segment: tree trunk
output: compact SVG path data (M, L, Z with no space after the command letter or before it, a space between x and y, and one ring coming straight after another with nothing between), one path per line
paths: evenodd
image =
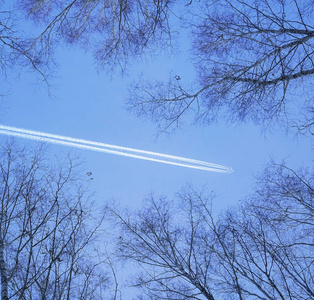
M1 299L4 300L8 300L8 290L7 273L4 256L4 246L3 241L0 241L0 268L1 286Z

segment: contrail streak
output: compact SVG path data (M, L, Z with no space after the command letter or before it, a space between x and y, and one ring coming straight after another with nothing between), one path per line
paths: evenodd
M118 150L137 153L142 154L161 157L167 159L178 160L190 163L216 168L220 168L224 169L229 170L229 168L219 165L202 161L181 157L170 155L153 152L136 149L132 148L124 147L108 144L97 142L90 141L76 138L69 137L53 134L46 133L38 131L28 130L9 126L5 126L0 124L0 128L5 130L18 132L20 133L32 135L44 137L61 140L68 141L75 143L85 144L90 145Z
M2 134L45 142L84 149L95 151L108 153L123 156L169 164L202 170L223 173L230 173L234 171L230 168L215 164L197 160L182 157L147 151L132 148L124 147L91 141L75 138L35 131L2 125L0 123L0 134Z

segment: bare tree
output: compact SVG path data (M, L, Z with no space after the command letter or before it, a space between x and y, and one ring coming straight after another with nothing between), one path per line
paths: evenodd
M129 216L124 217L115 212L114 213L118 221L122 226L121 236L119 242L119 255L126 259L131 259L138 263L141 267L143 271L138 277L134 284L137 287L141 287L150 299L214 299L210 286L207 280L208 269L211 259L211 255L206 245L208 239L207 234L204 230L204 223L199 214L195 214L192 200L189 203L190 207L183 206L186 208L177 213L174 203L164 198L156 199L152 196L146 200L147 207L139 212L137 216L133 214Z
M169 16L174 15L171 11L172 4L169 0L155 1L127 1L113 0L107 1L95 0L91 1L69 0L65 1L55 0L29 0L25 1L18 0L14 1L2 1L0 8L0 66L3 80L9 74L20 74L25 67L28 71L35 71L40 81L45 83L48 88L55 65L54 53L58 45L62 44L71 45L75 44L92 51L100 68L108 68L112 71L120 68L123 72L131 57L141 57L144 53L155 54L158 49L171 49L171 40L175 30L170 30Z
M76 165L74 160L60 161L59 167L51 165L45 157L45 149L32 150L20 148L12 143L1 144L0 180L0 261L1 299L103 299L110 279L105 271L105 260L98 255L97 246L97 235L103 220L103 216L96 217L91 199L75 173Z
M1 16L0 29L0 61L1 83L14 72L16 74L20 74L22 69L25 68L29 71L34 71L38 76L40 82L45 82L49 88L48 80L49 76L49 64L48 53L46 53L36 45L34 45L34 39L26 33L21 34L22 29L18 28L17 24L19 21L19 16L16 16L13 11L1 7L0 16Z
M19 1L19 7L26 13L28 17L37 22L37 24L43 25L43 30L35 41L35 44L44 45L45 49L50 49L56 42L61 40L65 41L69 44L78 44L86 48L92 47L95 56L101 67L106 66L112 68L118 66L123 70L129 58L140 56L148 49L155 51L158 47L162 48L167 47L171 44L171 33L169 25L169 15L172 13L170 7L174 5L168 0L156 1L120 1L116 0L104 1L97 0L91 1L86 1L70 0L66 1L46 0L42 1L34 0Z
M207 124L218 118L234 121L252 120L262 124L267 125L276 121L303 129L311 130L313 123L313 109L312 80L314 72L314 27L312 23L314 6L312 1L286 0L264 0L260 1L240 0L225 0L223 1L206 1L199 5L202 10L194 9L190 25L193 29L193 50L195 67L198 71L198 83L194 84L191 88L183 86L180 76L175 76L168 82L147 82L143 80L133 85L128 102L129 108L138 115L150 118L158 123L162 131L174 126L179 126L185 114L190 111L194 113L196 120L200 120Z
M122 228L119 244L119 252L122 257L137 262L142 269L134 285L142 288L148 299L310 299L314 297L313 267L314 199L313 174L305 170L296 172L283 165L271 164L260 177L256 191L239 207L229 210L224 215L214 216L211 206L212 196L208 197L190 188L183 190L173 202L163 198L157 199L153 197L146 200L146 208L141 210L136 217L123 216L115 211L114 213Z
M31 66L45 80L52 61L53 51L58 43L77 44L92 50L100 66L113 70L119 67L123 70L132 57L141 57L146 53L156 55L157 51L171 48L172 38L180 25L192 29L193 41L193 60L198 71L198 82L189 87L183 86L180 74L176 75L167 82L150 82L142 81L132 87L128 107L138 115L153 118L163 131L180 123L188 111L194 111L196 120L208 123L219 118L235 121L251 120L267 125L275 121L282 122L303 132L313 133L313 100L311 79L314 73L313 52L313 4L311 0L263 0L258 2L249 0L235 0L187 2L182 11L181 19L176 17L181 6L170 1L102 1L98 0L88 1L70 0L66 1L46 0L16 1L17 6L10 10L2 9L3 20L0 25L1 65L4 73L9 69L8 64ZM17 20L22 19L16 12L23 12L24 16L36 22L36 29L26 37L17 35L13 28L21 24Z
M220 289L234 295L238 295L239 299L311 299L314 295L313 267L314 257L313 253L314 241L313 237L314 229L314 195L313 174L306 170L294 171L283 165L271 164L259 178L258 185L256 191L238 211L229 211L224 220L212 226L220 247L217 252L217 271L223 279L220 284Z

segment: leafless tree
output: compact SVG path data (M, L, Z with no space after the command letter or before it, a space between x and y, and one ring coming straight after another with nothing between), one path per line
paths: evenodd
M113 0L105 1L97 0L89 1L69 0L65 1L55 0L28 0L26 1L19 1L19 7L26 13L28 17L35 21L43 27L42 31L36 40L36 44L45 45L46 49L51 48L57 40L63 40L70 44L78 44L86 48L91 46L97 60L101 66L118 67L124 68L129 58L141 55L148 49L155 51L158 47L160 49L170 45L171 41L171 33L169 25L169 16L171 13L170 7L174 5L169 0L155 1L127 1Z
M313 2L309 0L304 1L294 0L264 0L260 1L242 0L225 0L221 1L205 1L197 5L200 9L195 8L189 24L193 29L193 50L195 67L198 71L198 82L191 87L183 86L180 76L174 76L167 82L148 82L143 80L133 85L128 102L128 107L139 116L147 117L157 122L162 130L166 130L173 126L180 125L184 115L188 112L193 112L196 119L207 124L218 118L230 121L252 120L266 126L277 121L286 125L311 130L313 123L313 87L312 82L314 71L314 47Z
M57 0L17 0L15 1L2 1L0 8L0 64L2 76L1 80L14 70L13 74L20 74L20 69L25 68L29 71L35 71L41 80L45 82L48 88L55 65L54 53L58 45L71 45L75 44L92 51L100 68L106 68L112 71L120 68L123 72L130 58L139 57L145 53L154 54L160 49L171 49L172 35L176 32L172 27L170 31L169 19L170 15L174 16L170 9L175 5L168 0L156 1L146 1L94 0L90 1L72 0L63 1Z
M49 69L48 65L49 65L47 54L41 49L34 44L34 39L26 33L21 34L22 30L17 25L19 17L17 16L11 11L1 7L0 14L1 18L0 25L0 62L1 84L3 84L4 80L12 74L20 74L22 69L25 68L29 71L34 71L38 76L40 82L45 82L48 87ZM1 88L6 92L5 88Z
M59 166L52 166L45 157L45 148L35 150L24 148L20 148L13 143L1 143L0 166L0 261L1 299L109 299L109 294L105 295L109 281L105 266L106 261L98 255L97 236L100 232L103 216L96 217L91 198L87 195L84 187L75 173L76 165L75 161L70 159L60 162Z
M130 58L142 56L146 53L157 55L157 50L170 49L172 38L180 24L192 29L194 39L192 52L195 66L198 71L198 82L189 87L183 85L180 74L174 75L168 83L143 81L134 85L128 103L129 108L140 116L147 116L159 123L161 129L165 130L181 122L188 111L194 111L196 119L208 123L219 118L234 121L251 120L268 125L274 121L284 122L288 126L298 128L300 132L313 132L313 100L311 79L314 73L313 52L313 4L311 0L269 0L255 1L251 0L191 1L183 4L182 19L176 19L180 6L169 1L124 1L112 0L108 1L52 0L28 0L18 2L14 10L1 10L3 20L0 25L1 65L4 71L9 69L8 64L30 66L46 80L55 47L58 43L78 44L93 51L100 66L115 69L119 66L123 71ZM14 12L23 12L24 16L36 22L36 29L27 37L17 35L13 29L18 26L17 20L22 18ZM172 22L171 17L177 20Z
M134 286L141 287L150 299L214 299L207 278L208 268L211 258L211 254L205 246L207 242L208 238L203 230L204 223L200 215L195 214L192 200L190 206L180 211L180 213L176 213L176 208L172 202L164 198L156 199L152 195L147 201L147 207L139 212L137 216L133 214L128 217L124 217L115 212L114 213L118 221L122 226L122 231L119 243L119 253L122 257L136 261L143 268L143 273L138 276Z
M305 170L296 172L283 165L271 164L260 177L255 192L239 206L219 216L214 215L211 206L212 196L208 197L190 188L184 189L174 201L153 197L146 200L146 208L140 210L135 218L113 212L122 228L121 235L118 247L121 256L137 263L142 269L134 285L142 288L148 299L310 299L314 297L314 257L313 253L314 245L314 199L313 174Z
M259 178L257 190L238 211L229 211L223 221L212 226L220 247L217 252L217 270L221 277L220 289L234 295L238 295L239 299L311 299L314 295L313 267L314 257L313 253L314 241L314 196L313 173L306 170L294 171L283 165L271 164Z

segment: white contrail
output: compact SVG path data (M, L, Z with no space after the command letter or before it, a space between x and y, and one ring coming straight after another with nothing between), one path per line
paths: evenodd
M0 129L0 133L8 135L13 136L29 139L31 139L43 142L47 142L55 144L59 144L78 148L83 149L91 150L100 152L104 152L117 155L130 157L158 162L191 168L193 168L208 171L218 172L223 173L227 172L224 170L217 169L206 167L201 166L184 164L180 163L152 158L138 155L111 150L87 145L70 142L59 140L43 137L14 132L3 130Z
M4 125L0 125L0 133L7 135L30 139L46 142L68 146L113 154L158 162L174 165L208 171L224 173L231 173L233 170L224 166L219 165L187 158L169 155L153 152L130 148L96 142L80 139L36 131L28 130Z
M61 140L90 145L101 147L114 149L129 152L133 152L147 155L156 156L168 159L177 160L195 164L202 165L215 168L224 169L230 171L230 168L215 164L197 160L181 157L170 155L153 152L136 149L132 148L124 147L91 141L75 138L69 137L53 134L46 133L38 131L29 130L8 126L0 125L0 129L18 132L25 134L46 137Z

